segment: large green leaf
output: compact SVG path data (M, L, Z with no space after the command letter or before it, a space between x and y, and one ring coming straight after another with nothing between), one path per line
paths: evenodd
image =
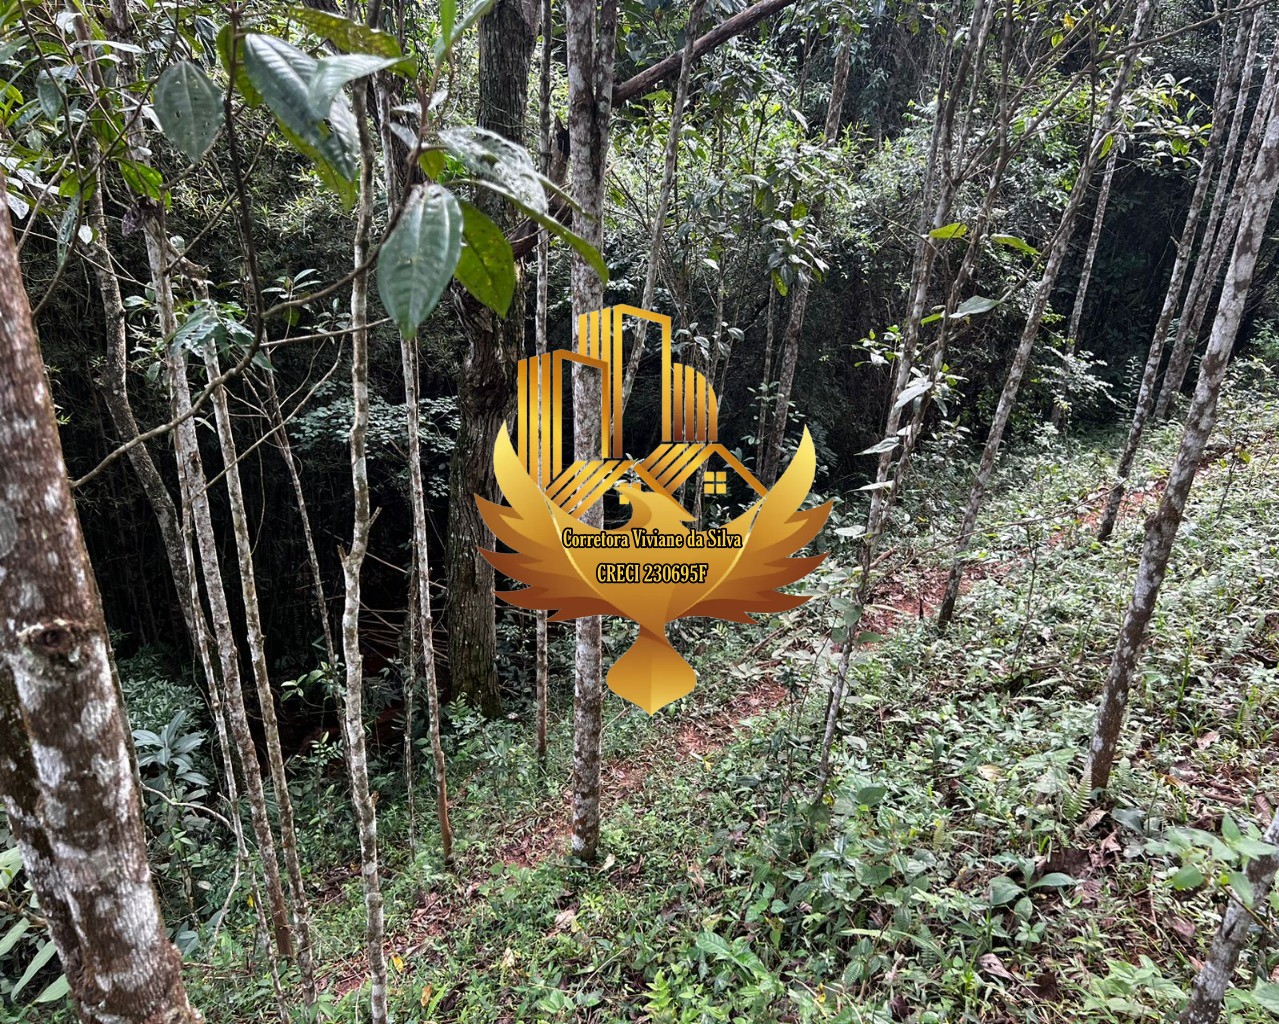
M154 108L162 129L169 141L193 163L198 162L211 146L217 134L222 111L222 93L209 80L200 68L188 61L183 61L163 71L157 83L154 98Z
M15 999L26 986L53 957L57 950L52 941L46 941L38 950L22 975L14 986L10 993L10 997Z
M336 14L304 6L296 6L289 9L289 13L292 18L316 34L330 41L338 48L346 52L399 58L391 67L399 74L413 76L415 72L414 61L404 56L398 40L390 34L353 21Z
M515 286L514 260L511 247L500 228L473 204L459 200L463 216L463 245L454 275L472 296L501 316L505 316L510 308Z
M434 47L435 53L438 58L466 34L473 25L493 7L495 0L487 0L471 5L460 22L456 22L456 3L444 0L440 5L441 33Z
M482 181L486 187L505 198L537 224L547 229L550 234L563 240L594 269L602 282L607 283L609 279L608 267L598 250L587 241L546 212L538 210L525 204L516 196L495 181Z
M473 126L444 129L439 134L440 141L470 172L483 180L499 184L519 202L544 214L547 210L547 201L533 160L523 147L489 130Z
M234 79L234 87L249 105L255 107L261 104L262 98L246 72L244 35L235 35L233 25L228 23L218 32L216 43L220 59L224 68L230 73L233 63L232 58L231 41L234 34L236 40L234 59L235 74Z
M397 64L397 58L364 54L346 54L322 58L308 85L308 99L313 116L320 120L328 117L335 97L346 84Z
M338 175L349 180L355 177L355 161L342 132L337 137L312 110L309 85L320 67L316 60L297 48L273 36L249 33L245 38L246 69L252 82L283 127L313 151L319 153ZM340 108L333 102L331 112Z
M414 190L405 207L395 228L383 245L378 259L377 284L384 307L406 337L412 335L435 307L454 272L460 256L463 214L456 200L448 190L433 183Z

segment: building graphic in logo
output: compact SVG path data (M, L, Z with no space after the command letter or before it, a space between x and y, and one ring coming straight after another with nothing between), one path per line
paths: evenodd
M518 369L517 443L514 447L505 428L494 447L495 474L508 506L476 498L487 525L510 552L482 551L496 569L527 586L500 594L511 605L553 611L553 621L610 613L634 620L641 628L636 642L608 671L608 686L650 713L692 691L697 677L691 666L672 648L664 633L668 621L696 615L749 623L750 612L776 612L796 607L808 598L777 590L806 576L824 556L791 557L812 540L826 520L831 504L801 511L815 474L815 452L807 429L789 467L770 491L718 439L718 401L709 381L695 368L673 361L670 317L620 304L579 316L576 347L521 360ZM623 415L623 328L627 316L658 324L661 330L661 439L644 459L627 454ZM566 454L565 395L572 396L571 371L575 364L599 371L600 458L574 461ZM746 511L721 527L701 531L688 526L694 517L679 503L680 490L700 471L705 496L727 495L730 472L758 496ZM605 530L584 524L581 518L612 490L632 514L624 526Z

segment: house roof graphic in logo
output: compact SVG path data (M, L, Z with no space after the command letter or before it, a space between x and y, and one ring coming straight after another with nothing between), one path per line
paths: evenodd
M671 317L627 305L618 305L579 315L574 350L559 350L521 360L518 367L518 457L548 498L572 516L580 518L630 471L652 489L674 498L675 492L713 457L718 457L761 497L768 491L737 457L718 440L718 401L709 380L694 367L673 361ZM626 366L622 356L624 318L628 316L659 324L661 331L662 442L643 459L627 458L623 445L623 378ZM600 370L601 459L575 460L565 467L564 395L573 393L569 370L573 363ZM721 493L726 472L717 472L707 493Z

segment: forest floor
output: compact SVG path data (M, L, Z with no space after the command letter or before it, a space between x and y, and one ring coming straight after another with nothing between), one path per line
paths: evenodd
M921 485L908 494L857 641L827 796L811 804L820 724L838 651L855 547L834 532L863 518L860 503L838 503L827 533L833 553L804 586L815 599L752 630L723 623L678 623L671 631L700 672L697 692L651 718L609 694L605 704L603 835L598 862L585 866L567 855L568 684L559 678L547 767L537 767L527 714L483 726L467 716L453 720L449 759L457 859L446 871L433 836L433 786L424 760L416 793L416 850L409 846L400 764L388 755L379 776L393 1010L398 1021L1042 1021L1167 1019L1185 996L1241 862L1235 845L1264 822L1279 791L1279 573L1278 400L1273 389L1234 383L1189 507L1135 689L1110 801L1093 807L1079 787L1079 766L1140 550L1143 518L1155 505L1180 432L1175 424L1156 431L1133 476L1133 494L1111 543L1092 540L1117 439L1026 440L1000 465L954 625L942 634L931 624L968 473L940 456L920 458ZM330 782L318 771L303 823L308 863L334 862L313 878L325 1005L347 1020L365 1006L362 911L354 843ZM1270 1021L1279 1005L1279 955L1255 950L1246 956L1230 998L1230 1020ZM198 982L209 1021L240 1021L263 992L233 991L213 968ZM605 639L609 659L630 641L621 625Z

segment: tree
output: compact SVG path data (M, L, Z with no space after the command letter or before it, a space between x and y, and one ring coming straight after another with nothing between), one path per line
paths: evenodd
M1105 791L1114 764L1132 676L1167 568L1169 559L1206 443L1214 427L1219 393L1242 317L1279 179L1279 105L1272 94L1263 117L1254 122L1253 133L1262 133L1257 157L1234 200L1239 208L1240 229L1235 243L1181 443L1157 510L1147 520L1143 548L1132 596L1115 647L1103 689L1084 775L1090 789ZM1269 64L1272 73L1279 68L1279 41Z
M107 629L71 493L46 374L22 280L13 233L7 215L0 218L0 436L6 455L0 466L0 646L0 792L29 877L47 920L82 1021L193 1024L201 1019L186 997L177 951L168 940L147 861L131 747L116 687Z
M617 0L567 0L565 7L569 82L570 178L573 195L582 212L581 237L599 250L603 242L604 178L608 149L616 40ZM599 840L600 755L602 720L601 622L598 616L579 618L575 624L575 689L574 694L572 852L583 860L594 860ZM572 372L575 458L583 461L599 457L600 417L596 372L575 364ZM584 329L586 314L604 306L604 282L584 259L574 258L571 273L572 308L579 333ZM603 526L602 506L598 503L581 518L590 526Z
M1219 1019L1225 994L1243 948L1256 921L1255 907L1263 907L1274 883L1279 858L1279 813L1276 813L1261 839L1272 847L1271 852L1250 857L1244 870L1251 892L1250 905L1245 905L1239 894L1232 891L1228 899L1226 911L1192 989L1188 1003L1179 1019L1179 1024L1214 1024Z
M1089 141L1077 176L1053 237L1040 279L1036 284L1025 324L1001 393L970 493L957 542L957 549L937 618L939 626L945 627L952 619L962 579L965 555L974 535L977 520L1007 425L1047 307L1051 292L1061 271L1080 207L1103 148L1116 125L1122 100L1134 67L1140 41L1146 36L1153 14L1153 0L1139 0L1131 35L1110 91L1110 95L1097 130Z
M450 470L450 493L447 550L449 663L454 692L472 700L487 717L501 712L501 693L497 673L494 569L478 552L494 542L470 496L477 494L497 500L490 459L500 429L514 403L515 364L523 356L525 309L522 276L517 270L517 283L509 317L474 302L464 305L463 324L468 341L461 362L458 399L460 426ZM479 87L478 126L522 146L524 139L529 74L540 14L539 0L498 0L479 22ZM476 198L479 209L509 231L516 222L501 196L485 191Z
M1214 104L1213 128L1202 156L1194 193L1190 202L1164 300L1148 352L1127 438L1116 467L1115 476L1097 531L1097 540L1106 541L1113 532L1126 486L1150 414L1155 404L1155 385L1172 318L1176 313L1195 241L1200 216L1214 172L1229 112L1234 108L1242 69L1251 62L1260 15L1254 11L1251 30L1248 21L1242 19L1237 28L1233 55L1228 56L1224 48ZM1218 176L1218 199L1223 198L1230 178L1230 158L1239 128L1237 117L1232 125L1230 144ZM1200 263L1206 265L1214 248L1211 224L1200 247ZM1198 304L1199 285L1192 282L1188 304ZM1185 321L1190 322L1195 314L1183 307ZM1203 278L1197 268L1196 276Z

